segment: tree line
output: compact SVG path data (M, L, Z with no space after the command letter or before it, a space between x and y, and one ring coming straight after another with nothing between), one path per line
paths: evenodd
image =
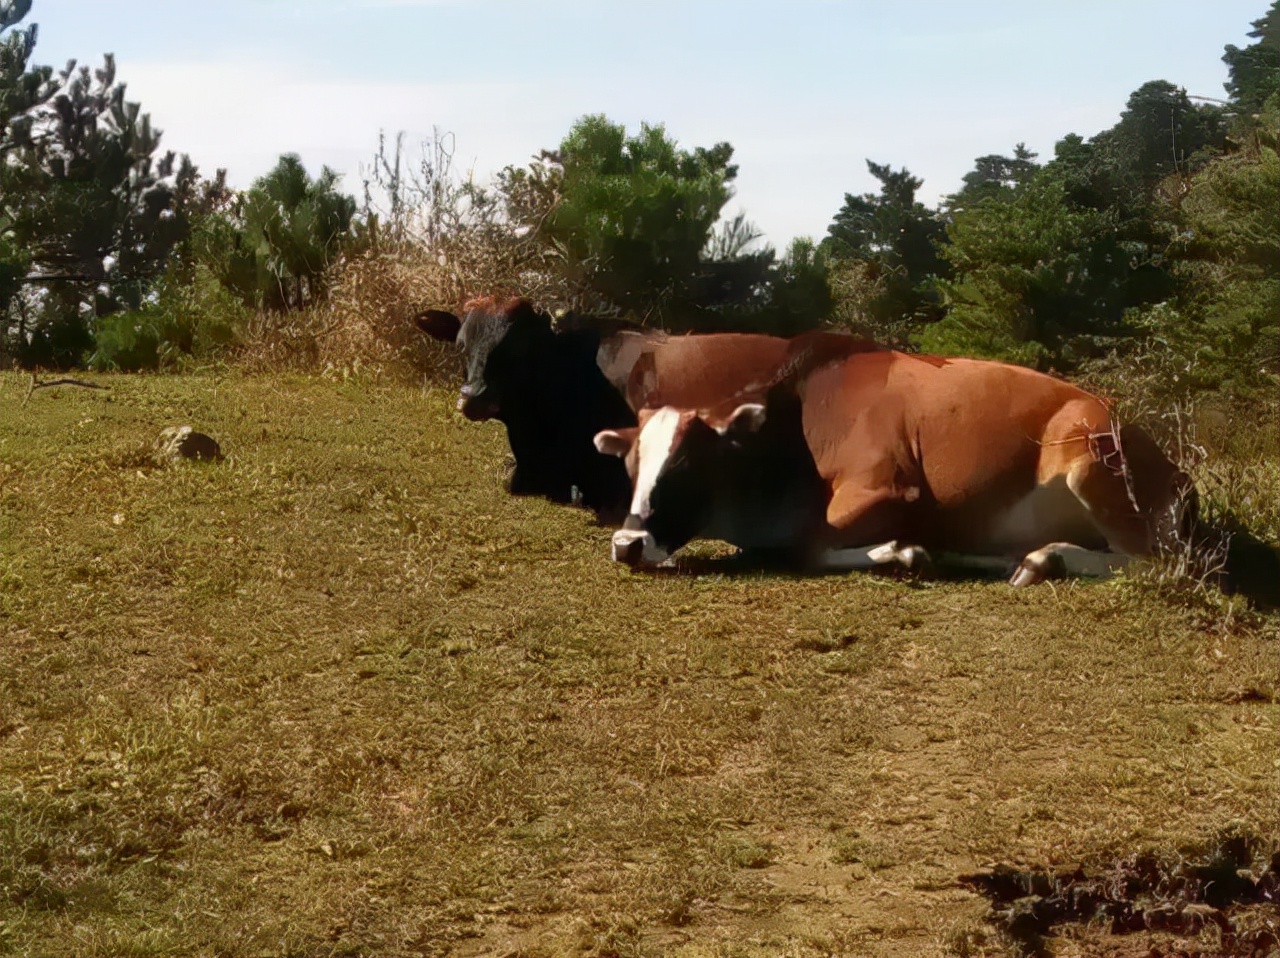
M555 305L619 314L674 329L747 329L789 334L831 322L907 349L993 357L1068 373L1137 356L1186 388L1248 389L1273 384L1280 371L1280 176L1280 0L1254 23L1248 47L1226 47L1226 98L1201 99L1164 80L1145 83L1130 96L1117 124L1089 139L1067 133L1043 160L1020 143L1009 154L978 157L959 190L931 209L916 199L922 182L909 171L867 161L878 190L845 197L822 240L797 239L783 252L768 248L746 217L724 218L737 174L730 143L684 149L658 124L631 133L602 115L581 117L560 144L522 166L508 166L487 187L453 178L440 134L414 167L401 140L382 144L364 180L363 202L342 192L333 170L311 178L299 157L288 155L244 192L228 189L222 171L204 178L187 157L160 150L160 134L118 81L110 55L97 70L69 63L63 71L33 64L38 33L29 16L33 0L0 0L0 361L30 367L150 368L228 347L257 318L289 315L323 303L340 271L369 258L414 248L451 265L469 293L548 288Z

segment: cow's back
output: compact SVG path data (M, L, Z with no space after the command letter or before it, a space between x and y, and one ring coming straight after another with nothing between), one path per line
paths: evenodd
M767 389L789 353L790 340L759 334L724 333L667 337L640 356L631 374L627 391L628 403L635 409L668 405L692 409L710 409L723 403L727 397L760 395Z

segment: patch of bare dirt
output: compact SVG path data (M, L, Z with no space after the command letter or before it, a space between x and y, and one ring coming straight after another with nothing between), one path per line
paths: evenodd
M695 900L665 919L666 926L611 927L604 912L593 923L568 913L534 914L520 907L518 913L483 917L477 937L458 944L450 954L470 958L485 956L538 956L564 953L569 942L580 954L679 956L686 958L730 954L747 958L758 956L867 956L871 958L910 958L946 954L942 941L947 928L980 923L984 907L980 898L956 880L960 862L882 866L873 847L865 851L857 842L843 842L827 832L798 830L776 836L768 864L740 869L733 887L712 900Z

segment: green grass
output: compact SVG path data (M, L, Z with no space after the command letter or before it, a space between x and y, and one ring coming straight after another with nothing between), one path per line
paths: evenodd
M96 377L112 391L40 390L24 408L25 379L0 375L0 953L40 956L621 955L933 955L979 948L985 905L955 878L994 860L1037 866L1098 862L1146 848L1179 851L1241 826L1277 847L1277 623L1213 593L1153 589L1138 574L1103 584L1067 583L1015 592L1001 583L921 582L864 576L807 578L742 571L705 544L694 574L636 575L608 561L608 535L583 513L502 493L503 432L453 415L451 392L288 377ZM154 468L145 449L162 427L186 423L213 434L229 457L222 464Z

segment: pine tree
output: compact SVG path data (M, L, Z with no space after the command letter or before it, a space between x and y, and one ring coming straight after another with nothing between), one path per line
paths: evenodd
M300 309L324 297L323 277L330 264L341 254L349 238L356 210L356 199L337 191L338 174L326 166L315 180L310 177L297 154L282 155L274 168L258 180L236 201L228 215L216 218L208 227L216 239L210 245L215 270L223 284L251 307L277 310Z
M17 147L30 141L31 112L50 99L57 89L51 68L30 66L30 58L36 43L37 27L33 24L21 29L15 29L30 11L32 0L0 0L0 324L0 343L7 332L7 318L11 300L21 287L30 266L30 258L14 237L5 197L9 188L5 178L6 158Z
M1225 87L1233 103L1252 113L1258 113L1269 98L1280 93L1280 0L1273 0L1266 14L1252 24L1254 28L1248 35L1258 41L1243 49L1228 44L1222 60L1228 65L1230 77Z
M29 140L31 111L49 100L57 90L51 67L30 67L30 58L35 46L38 32L37 26L32 24L23 29L15 29L31 10L32 0L0 0L0 152L7 153L14 147Z
M830 260L858 263L869 281L870 301L860 305L860 312L868 318L869 332L876 335L906 327L919 327L941 317L941 301L935 289L935 278L948 275L948 264L939 254L938 243L945 237L943 220L915 199L922 182L906 169L898 170L867 160L868 169L881 184L879 192L856 196L848 194L828 229L828 236L822 241L822 251Z
M1221 152L1226 143L1226 121L1219 107L1193 105L1184 89L1166 81L1149 81L1130 94L1118 124L1094 137L1095 158L1104 168L1114 193L1114 201L1135 215L1145 216L1153 187L1167 176L1177 173L1190 173Z
M1028 149L1024 143L1017 143L1012 157L992 153L975 159L974 170L964 176L962 190L948 198L948 211L955 212L987 199L1007 199L1026 187L1039 167L1035 161L1038 155Z
M547 151L530 168L505 170L502 187L513 222L534 234L572 282L591 291L591 299L672 328L752 327L753 317L768 300L774 251L750 248L759 236L741 216L716 228L737 174L730 143L684 150L661 127L642 124L639 133L628 137L625 127L598 115L580 118L556 151Z
M107 54L101 69L76 68L74 61L54 79L46 67L30 71L9 86L5 110L12 111L5 138L6 154L0 181L8 244L20 250L28 267L20 285L28 291L11 301L10 319L3 331L2 348L23 363L64 367L81 362L92 345L98 318L123 310L137 309L188 235L187 201L194 197L198 174L187 159L159 153L160 135L137 104L125 100L125 85L116 82L114 58ZM5 39L5 80L15 75L17 61L29 59L35 40L35 26ZM11 3L7 16L28 11L29 1Z
M924 330L919 345L928 352L982 356L1042 367L1068 368L1101 343L1122 334L1123 286L1115 281L1116 271L1126 272L1126 260L1114 235L1115 218L1110 212L1074 205L1053 164L1047 165L1019 194L1003 199L989 199L956 212L948 226L944 252L956 276L939 284L949 306L946 318Z

